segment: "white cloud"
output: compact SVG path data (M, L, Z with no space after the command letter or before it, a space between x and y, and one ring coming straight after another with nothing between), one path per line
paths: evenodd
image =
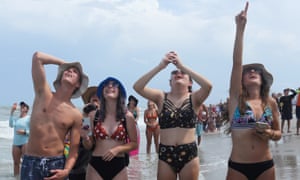
M135 78L149 70L153 65L158 64L163 55L170 50L176 50L188 65L202 72L212 80L214 87L211 98L224 99L217 96L226 96L228 88L235 28L234 17L245 5L245 1L228 0L224 1L216 0L175 0L169 1L163 0L35 0L2 0L0 8L0 22L2 26L0 33L10 37L10 41L18 51L23 50L25 45L29 50L41 47L47 50L49 49L56 54L69 57L71 53L76 53L76 57L81 58L83 63L95 77L91 77L92 81L98 81L98 77L108 74L118 73L123 76L127 75ZM286 81L285 76L289 73L297 70L300 65L298 61L300 50L300 30L299 17L295 14L300 4L297 0L281 1L266 0L262 1L254 0L250 2L245 40L245 63L261 60L272 68L276 77L275 81ZM13 33L24 34L30 36L25 42L19 43L18 35ZM36 42L32 45L29 38L40 37L44 42ZM10 55L5 52L1 54L1 59L10 59ZM281 67L287 67L290 71L283 73ZM15 59L24 59L15 54ZM0 47L6 47L4 40ZM54 48L56 43L59 49ZM52 39L51 43L46 39ZM131 68L125 68L129 64Z

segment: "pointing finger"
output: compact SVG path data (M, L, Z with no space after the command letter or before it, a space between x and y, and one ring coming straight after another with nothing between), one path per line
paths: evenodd
M244 12L246 14L247 14L249 3L247 0L245 7Z

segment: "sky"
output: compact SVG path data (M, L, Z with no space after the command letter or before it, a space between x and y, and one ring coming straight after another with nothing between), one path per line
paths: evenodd
M210 80L214 87L204 104L214 104L227 100L232 63L232 55L235 32L235 26L234 17L244 8L246 1L239 0L78 0L1 0L0 13L0 80L1 84L0 105L10 105L15 102L24 101L33 104L34 94L31 73L31 63L33 52L41 51L63 59L68 62L80 61L90 80L89 85L97 85L108 76L116 77L125 85L128 95L135 95L140 101L140 106L145 106L146 101L133 90L132 86L137 79L160 63L164 55L170 51L176 51L181 59L182 63ZM273 75L274 79L271 92L281 92L285 88L300 88L300 82L297 75L300 65L300 17L297 13L300 6L300 1L296 0L251 0L249 2L248 17L245 34L243 59L245 64L254 62L263 63ZM150 81L149 86L167 91L170 89L168 81L170 77L170 71L175 69L174 65L170 65ZM54 92L52 84L56 77L58 67L54 65L45 65L47 80ZM81 98L72 100L75 105L79 106L83 105ZM200 88L195 83L193 89Z

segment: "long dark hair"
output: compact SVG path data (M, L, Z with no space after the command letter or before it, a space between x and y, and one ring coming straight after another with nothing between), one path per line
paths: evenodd
M125 117L126 113L127 109L126 111L125 99L120 95L120 92L117 99L116 108L116 121L119 121ZM99 121L104 122L104 120L106 116L106 100L104 97L102 101L100 101L101 106L100 104L99 115Z
M104 98L103 91L104 87L110 82L114 82L114 83L118 84L118 86L119 94L117 98L116 111L116 121L118 121L124 118L127 110L126 109L125 100L126 102L126 92L125 88L119 80L113 77L108 77L100 83L97 89L97 95L100 101L100 103L99 116L95 118L103 122L106 116L107 109L106 104L106 99ZM97 116L97 115L98 114L94 115Z

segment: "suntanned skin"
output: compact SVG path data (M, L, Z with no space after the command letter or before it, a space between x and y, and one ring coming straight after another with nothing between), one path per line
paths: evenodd
M20 172L20 162L21 158L24 153L27 146L27 144L23 144L21 150L17 145L13 145L12 148L12 152L14 163L14 175L15 177L19 176ZM19 117L22 118L26 116L27 116L28 110L29 109L25 106L21 106L20 112L21 110L21 112ZM18 133L16 134L25 135L26 135L26 129L19 129L15 131ZM14 103L11 109L11 111L10 115L13 116L13 114L15 111L17 107L17 103Z
M63 155L64 147L64 140L67 133L70 129L70 151L63 170L59 169L50 171L54 174L44 180L61 179L66 177L76 161L79 143L82 115L80 111L72 104L70 100L74 90L81 86L79 81L80 77L79 71L75 68L70 68L63 72L60 85L54 93L52 92L50 87L46 80L44 65L49 64L60 65L66 62L57 58L37 51L33 56L32 63L32 74L35 96L31 117L30 130L30 135L28 143L28 147L25 154L35 156L47 156L45 157L59 156Z
M233 56L233 64L230 83L230 97L228 101L229 111L229 119L232 120L236 108L239 104L241 96L241 90L242 84L246 89L248 94L246 100L253 112L255 117L262 117L264 110L262 107L262 98L260 94L262 83L262 79L261 75L253 70L247 73L243 73L243 46L244 32L247 20L248 2L247 2L244 10L243 10L235 17L236 25L236 32ZM273 121L272 122L272 127L261 130L259 128L253 129L232 129L231 135L232 141L232 149L230 159L235 162L244 163L254 163L272 160L272 155L269 146L269 140L277 141L281 138L281 134L279 122L279 113L277 104L273 98L269 97L267 104L271 108ZM230 167L228 169L226 180L239 180L248 179L244 174ZM266 170L256 178L259 180L262 179L275 179L275 168L273 167Z
M212 84L206 78L194 71L188 67L182 64L181 60L175 51L171 51L166 54L158 65L138 79L133 86L135 91L145 98L152 101L157 105L159 114L162 110L165 96L165 92L162 90L149 87L147 85L152 78L169 65L174 65L181 72L171 75L170 84L171 89L168 93L168 99L177 107L181 107L185 99L187 99L191 94L191 99L193 107L194 112L198 112L200 106L208 96L212 88ZM182 169L179 174L175 173L170 167L169 165L161 160L158 161L158 166L157 180L172 179L177 179L177 175L181 179L198 179L199 171L200 169L199 158L195 158L188 162ZM186 144L195 141L195 128L177 128L160 129L160 140L161 144L168 145L175 145ZM189 76L201 87L191 93L189 92L188 87L192 85L192 83L189 78Z

